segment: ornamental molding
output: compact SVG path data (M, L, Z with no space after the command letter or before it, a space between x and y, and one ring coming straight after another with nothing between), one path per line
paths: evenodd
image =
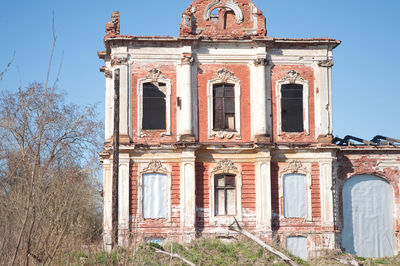
M243 21L243 17L244 19L243 13L238 4L239 3L234 2L234 0L228 0L223 4L222 5L221 0L215 0L207 6L204 13L204 20L208 21L211 17L211 13L217 6L224 7L233 11L235 14L237 24L241 24Z
M334 65L334 61L332 60L323 60L318 62L318 66L323 67L333 67Z
M114 60L111 60L111 65L113 66L118 65L122 65L127 64L128 60L129 59L125 56L126 57L115 57Z
M234 165L233 161L232 161L228 159L224 159L217 163L219 164L214 168L212 172L215 173L215 172L226 173L237 173L239 172L238 168Z
M159 70L155 68L154 68L150 70L149 69L148 75L147 73L146 79L148 79L152 81L153 82L158 82L158 80L162 79L166 80L166 77L161 74L163 73Z
M232 139L236 134L237 136L237 132L227 131L213 131L213 132L210 136L210 137L214 137L215 136L219 139L224 139L224 138L228 139Z
M143 169L142 173L168 173L168 169L167 169L162 165L161 161L157 160L154 160L150 162L147 167Z
M286 81L290 83L291 84L293 84L297 82L301 83L305 83L306 82L300 75L300 73L295 70L289 70L286 75L281 81Z
M399 170L400 172L400 162L399 162L395 160L390 160L388 161L379 161L374 169L375 171L380 172L385 172L385 168L394 169Z
M265 66L269 64L268 60L265 58L258 58L253 61L255 66Z
M308 172L307 168L306 168L302 165L301 161L297 160L294 160L289 163L288 167L284 168L283 171L284 172L296 173L303 172Z
M194 58L193 57L188 55L184 55L181 60L181 64L184 65L192 65L194 61Z
M105 70L104 72L104 76L107 78L113 78L113 72L110 70Z
M223 83L225 83L230 80L231 81L236 82L240 80L236 77L235 77L234 73L229 70L225 68L222 68L217 71L217 77L213 80L219 80Z

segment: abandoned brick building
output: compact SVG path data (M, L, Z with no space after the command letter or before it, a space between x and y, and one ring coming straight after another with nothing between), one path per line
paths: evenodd
M353 146L348 139L334 140L332 136L332 81L333 51L341 41L326 38L294 39L268 37L264 15L251 0L195 0L182 14L179 37L147 37L120 35L119 12L114 12L110 23L106 23L105 51L99 52L99 57L105 61L104 72L106 80L105 144L101 157L104 173L104 246L111 245L113 101L116 72L120 95L119 112L119 141L118 240L120 245L126 246L134 239L141 241L172 241L187 242L199 236L236 236L226 228L235 218L242 226L265 241L277 240L295 254L304 258L318 256L327 250L342 249L359 256L376 257L397 254L400 242L400 211L399 207L400 147L378 136L376 140Z

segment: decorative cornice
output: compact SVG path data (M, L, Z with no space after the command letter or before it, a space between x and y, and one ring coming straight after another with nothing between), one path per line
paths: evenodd
M213 172L230 173L234 172L237 173L238 171L238 169L231 160L225 159L223 159L223 160L219 162L217 166L213 169Z
M149 69L148 76L147 74L146 78L152 80L152 82L156 82L160 79L166 79L166 77L161 74L163 73L159 70L155 68L154 68L150 70Z
M255 66L264 66L268 65L268 60L265 58L258 58L253 61Z
M299 173L298 172L300 171L305 172L303 171L307 171L307 170L302 164L299 160L294 160L289 163L289 166L284 169L283 168L283 172Z
M146 168L144 168L142 172L150 173L154 172L155 173L159 172L163 173L167 173L168 171L164 166L163 168L161 161L157 160L154 160L150 162Z
M118 65L127 64L128 60L128 58L126 57L121 57L117 58L117 63Z
M305 81L300 75L300 73L295 70L289 70L286 75L282 80L283 81L289 81L290 84L294 84L297 81L305 82Z
M319 61L318 64L318 66L323 67L333 67L334 65L334 61L332 60L322 60L324 61Z
M222 68L217 71L218 78L216 78L220 80L224 83L228 81L229 80L237 81L238 80L235 76L234 73L225 68Z

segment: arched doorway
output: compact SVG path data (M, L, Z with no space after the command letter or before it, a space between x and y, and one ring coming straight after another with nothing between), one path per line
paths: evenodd
M394 233L393 208L393 194L391 186L388 182L381 178L371 175L358 175L353 177L345 183L342 191L343 207L343 218L342 247L349 253L362 257L382 257L395 255L396 243Z

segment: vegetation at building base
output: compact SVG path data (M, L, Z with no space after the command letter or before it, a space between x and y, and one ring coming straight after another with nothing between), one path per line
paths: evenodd
M140 244L136 248L128 249L117 248L111 253L107 253L99 249L97 252L86 248L86 251L77 251L70 253L60 253L55 261L57 264L64 265L152 265L187 265L179 259L163 254L157 253L153 247L160 248L169 253L175 253L197 265L287 265L284 261L268 252L251 240L232 240L228 242L213 238L202 238L186 245L182 245L175 243L167 243L163 248L156 244ZM307 262L291 255L286 251L281 248L274 246L288 255L299 265L351 265L350 262L357 263L360 265L400 265L400 255L392 258L379 258L375 259L355 258L350 255L341 252L331 253L323 257L311 260Z

